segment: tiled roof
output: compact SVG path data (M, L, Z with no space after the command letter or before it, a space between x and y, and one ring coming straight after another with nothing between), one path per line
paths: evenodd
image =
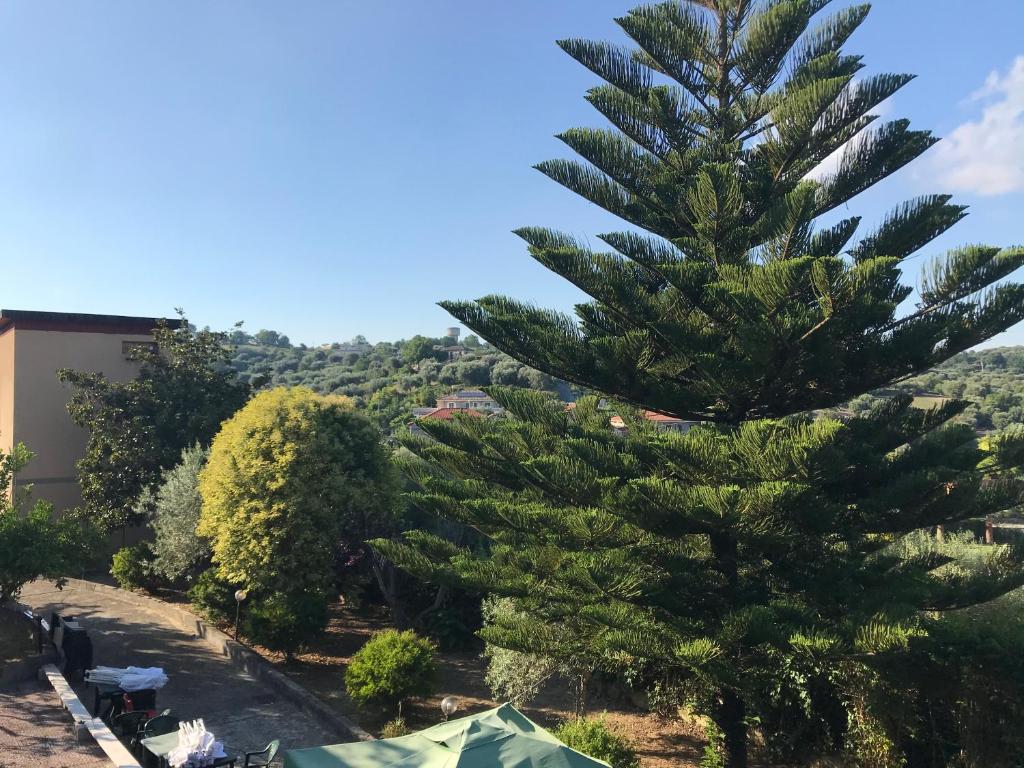
M479 390L462 390L445 396L445 397L468 398L474 398L479 399L483 398L490 399L488 395L484 392Z
M650 421L657 422L685 422L686 420L676 417L652 411L646 410L643 413L644 418Z
M449 420L453 419L456 415L460 414L478 417L484 415L475 409L459 408L441 408L437 408L421 416L422 419L434 419Z

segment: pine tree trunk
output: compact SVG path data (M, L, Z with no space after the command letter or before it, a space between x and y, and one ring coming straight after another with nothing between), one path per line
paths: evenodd
M722 699L717 718L717 723L723 734L725 751L725 765L729 768L747 768L748 763L747 748L747 733L745 704L741 698L733 692L728 690L722 692Z

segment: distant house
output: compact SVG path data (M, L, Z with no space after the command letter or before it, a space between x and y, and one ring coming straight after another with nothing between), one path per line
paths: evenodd
M428 418L449 419L457 413L475 416L485 416L505 411L493 399L484 392L479 390L462 390L438 398L434 407L418 407L413 409L413 418L418 419Z
M495 413L501 413L504 409L492 398L481 390L460 390L437 399L437 408L470 409L475 409Z
M350 353L363 354L371 349L371 345L368 343L343 343L336 346L327 345L335 352L346 354Z
M447 361L451 362L467 354L469 350L465 347L461 345L434 345L433 349L437 352L441 352L445 353Z
M662 431L670 431L684 434L700 422L686 420L652 411L646 410L643 413L645 419L654 423Z
M472 417L478 418L485 417L486 413L470 408L435 407L433 408L420 408L414 409L414 420L409 423L409 428L412 433L421 436L426 436L425 431L420 428L417 422L429 420L441 420L448 421L453 419L457 416Z
M444 420L450 420L459 415L474 417L481 417L485 415L478 410L467 408L460 408L443 407L431 409L426 413L418 417L421 419Z
M56 375L57 369L64 368L101 373L113 381L127 381L138 375L139 363L128 358L137 347L155 347L152 332L160 321L156 318L13 310L0 310L0 449L8 454L19 441L37 454L16 480L16 487L33 484L35 497L47 500L59 511L76 507L82 502L75 463L84 455L88 432L73 423L67 411L67 404L73 391L71 386L60 382ZM169 327L177 328L180 320L164 320Z
M641 413L645 419L653 423L661 431L669 431L684 434L700 422L686 420L652 411L646 410ZM617 432L624 434L628 428L624 419L617 414L612 414L609 418L609 424ZM566 403L565 411L571 412L576 408L576 403ZM599 404L599 409L604 410L608 408L606 401L602 400Z

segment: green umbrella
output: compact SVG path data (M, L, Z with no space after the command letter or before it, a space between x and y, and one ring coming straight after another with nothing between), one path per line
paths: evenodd
M508 703L497 708L441 724L407 736L390 739L342 744L289 751L285 753L284 768L383 768L388 765L397 768L608 768L608 764L580 753L566 746L547 731L531 721Z

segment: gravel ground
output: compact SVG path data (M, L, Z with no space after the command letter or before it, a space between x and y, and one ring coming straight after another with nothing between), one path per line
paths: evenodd
M48 683L31 682L23 684L11 690L0 691L0 768L110 768L111 762L91 738L87 737L80 743L76 743L71 728L71 717L64 711L56 694Z

